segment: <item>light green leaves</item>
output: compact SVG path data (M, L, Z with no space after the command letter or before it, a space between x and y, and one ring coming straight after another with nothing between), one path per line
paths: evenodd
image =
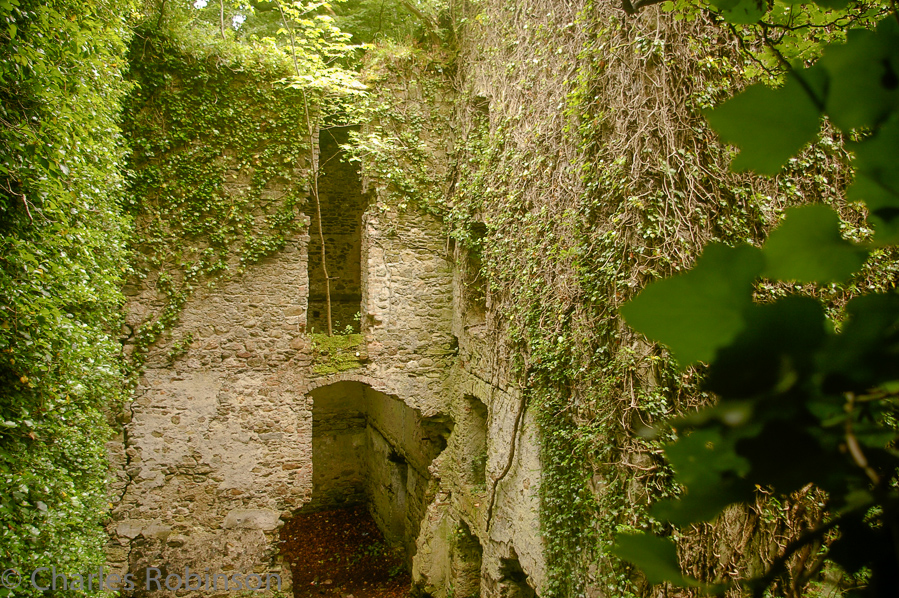
M842 239L840 235L840 224L838 215L830 208L820 205L812 205L788 210L786 219L783 224L771 233L763 249L766 263L763 275L773 279L823 283L844 281L860 268L867 257L868 251Z
M731 167L737 171L751 170L761 174L774 175L817 134L822 114L846 134L865 127L872 133L851 145L856 157L857 179L847 192L848 200L866 202L875 231L875 240L880 243L899 243L899 169L895 168L895 157L899 147L899 26L894 18L882 20L875 31L859 29L849 31L846 43L828 45L818 63L809 68L794 68L788 73L783 87L773 89L761 84L753 85L733 98L706 113L708 121L724 140L737 146L740 150Z
M743 327L743 312L751 303L752 284L763 269L763 259L760 250L747 245L731 248L718 244L712 244L707 248L691 271L655 283L646 288L638 297L623 307L621 313L632 327L669 346L675 358L684 366L699 361L709 361L717 348L729 343Z
M732 168L737 171L752 170L761 174L775 175L785 163L805 145L814 139L819 129L821 116L820 103L807 92L811 90L818 96L824 83L823 74L820 70L810 69L798 75L789 76L785 85L775 90L762 84L752 85L740 94L705 114L708 121L724 140L739 147L741 152L733 161Z

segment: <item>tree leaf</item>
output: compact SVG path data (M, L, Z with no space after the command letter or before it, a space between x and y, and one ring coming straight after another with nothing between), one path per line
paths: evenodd
M860 268L869 252L841 238L839 216L832 208L821 205L810 205L787 210L786 220L771 233L762 250L766 260L763 276L780 280L794 280L800 282L839 282L847 279Z
M710 367L704 388L727 399L759 399L783 394L812 375L814 368L814 353L826 343L825 313L820 303L808 297L788 296L772 304L754 305L744 312L745 327L732 342L718 351ZM780 411L785 411L791 403L777 405ZM754 409L754 419L758 419L758 409Z
M677 498L660 501L652 506L650 512L655 518L681 526L699 522L706 522L714 520L725 508L731 504L752 499L752 489L739 481L732 481L722 482L715 486L699 487L692 491Z
M879 244L899 244L899 170L896 166L895 156L899 155L899 111L886 122L874 136L849 146L855 151L856 179L847 191L847 200L864 202L869 210L869 220L875 231L874 240Z
M722 15L728 22L741 24L754 23L762 18L766 11L765 2L761 2L757 0L710 0L710 4L718 8L722 11Z
M830 393L861 392L878 385L899 380L899 369L896 364L899 353L899 296L892 294L873 294L853 298L846 306L847 322L841 334L832 337L820 357L820 369L825 373L824 388Z
M844 131L860 127L877 127L899 104L899 25L892 18L881 21L876 30L855 29L848 31L846 44L830 44L817 64L828 73L828 91L826 101L826 109L829 119Z
M752 304L752 284L762 270L763 262L761 251L748 245L732 248L719 244L711 244L705 250L692 270L651 284L637 297L622 307L621 312L629 325L650 338L668 345L674 357L683 367L698 361L711 361L716 349L727 344L742 330L744 323L744 310Z
M749 463L734 452L733 443L722 436L718 430L711 428L693 431L682 436L675 442L666 446L665 453L676 474L677 481L687 487L689 491L702 485L716 486L724 472L732 472L737 475L742 475L749 471Z
M666 582L673 582L679 584L684 584L686 580L680 570L675 544L669 539L645 533L621 533L616 535L616 543L612 550L614 554L623 560L633 563L641 569L650 583L655 584Z
M741 93L705 114L710 124L719 134L723 140L740 148L740 154L733 160L732 169L737 171L752 170L761 174L773 175L806 144L814 139L819 129L821 112L816 100L820 101L825 81L823 71L813 67L787 77L786 83L781 88L773 89L761 84L752 85ZM798 77L802 77L802 81L818 98L812 98Z
M750 437L740 439L736 444L737 452L751 462L751 468L747 480L754 485L765 486L772 486L779 494L786 495L810 483L815 483L826 489L831 490L830 479L844 479L846 472L841 469L841 461L838 454L826 451L817 437L799 425L797 419L790 419L785 421L773 420L766 424L760 434Z
M749 472L749 462L735 453L734 440L723 435L719 429L705 428L682 435L675 442L665 446L665 454L675 473L677 482L685 487L685 493L675 500L659 502L651 511L658 518L682 525L700 521L711 521L728 505L739 500L752 493L739 478Z
M869 550L858 550L860 546L868 547L882 554L889 554L891 550L891 540L888 533L882 529L873 529L865 523L861 515L846 519L840 526L840 537L833 542L828 551L828 559L838 564L849 573L853 574L869 564Z

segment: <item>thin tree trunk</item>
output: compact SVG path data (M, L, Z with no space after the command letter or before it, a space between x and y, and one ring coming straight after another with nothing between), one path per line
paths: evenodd
M304 112L311 155L311 171L312 193L315 200L318 222L318 229L321 246L322 269L324 274L326 295L326 309L327 333L329 337L333 335L332 324L332 311L330 289L330 278L327 270L325 240L323 234L320 197L318 183L319 173L315 147L314 129L309 110L307 96L305 89L301 89L304 106ZM296 76L300 78L293 31L287 22L279 0L278 6L283 26L288 32L290 36L292 55Z
M220 8L220 27L221 35L224 41L226 39L225 35L224 12L224 0L219 0Z
M326 299L327 331L328 336L332 336L332 312L330 290L330 280L326 264L326 255L325 240L323 234L322 219L320 202L318 188L318 177L317 168L313 167L315 174L313 178L313 196L315 197L318 222L318 229L321 247L321 251L322 267L325 281ZM304 92L304 103L306 101ZM315 162L314 155L313 162Z

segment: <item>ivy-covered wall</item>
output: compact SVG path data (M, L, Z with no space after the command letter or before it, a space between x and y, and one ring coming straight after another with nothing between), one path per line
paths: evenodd
M305 133L305 107L300 93L278 82L289 72L258 61L225 57L215 52L207 55L180 46L178 40L150 28L138 31L131 48L133 88L125 108L124 128L132 143L128 207L136 222L133 250L133 274L126 293L136 293L139 286L155 288L162 303L151 308L129 311L129 350L135 370L139 370L148 347L176 322L187 298L201 285L214 286L216 280L238 277L247 267L283 248L287 240L308 226L308 219L300 210L305 206L311 141Z
M227 61L220 51L208 55L185 46L174 36L151 28L138 30L131 47L133 90L128 98L124 128L132 142L129 188L135 227L131 274L127 287L125 352L132 372L132 392L119 418L120 433L109 446L116 476L112 486L113 517L109 524L108 569L142 578L145 567L249 571L263 563L289 587L289 572L276 560L276 528L282 512L298 507L311 492L310 438L312 425L296 368L311 365L309 340L305 337L308 289L306 207L311 149L300 92L278 82L287 74L276 65L249 59Z
M109 444L115 467L108 567L142 577L144 568L157 566L172 570L248 571L255 568L280 573L287 589L289 573L278 552L277 527L314 497L313 456L327 457L314 433L313 406L325 387L342 382L365 385L431 417L440 413L453 352L450 333L452 278L438 221L419 214L364 214L358 178L340 175L329 181L330 172L353 172L355 164L339 165L332 149L319 157L319 188L324 219L326 239L346 233L345 244L327 246L330 271L354 285L363 327L362 334L310 335L311 279L319 270L310 260L311 214L316 211L305 103L302 91L279 84L285 71L259 60L230 60L221 53L202 51L152 29L138 31L132 52L137 89L130 97L127 130L134 139L131 183L136 234L133 277L128 281L125 349L134 372L132 396L119 417L121 434ZM432 500L434 469L416 457L417 474L391 478L411 499L387 518L404 518L402 540L410 549L425 505ZM385 479L390 444L402 455L413 436L378 442L379 469ZM390 506L394 486L372 483L370 502ZM355 473L340 467L334 487L357 487ZM415 431L401 419L393 423L410 435ZM330 192L349 201L327 201Z
M615 2L514 1L471 4L455 39L462 45L454 62L410 73L424 103L441 101L427 90L450 84L457 94L452 124L420 118L427 110L408 110L407 96L384 92L377 113L381 137L360 138L358 151L387 184L384 195L391 210L418 203L441 217L457 247L458 288L454 312L462 368L497 387L519 386L524 396L524 430L531 417L539 423L541 532L546 563L526 562L524 572L542 596L623 596L662 593L610 553L614 532L635 529L667 530L647 514L650 502L678 493L660 450L662 438L648 439L652 425L712 401L701 389L702 369L679 372L664 351L631 332L618 316L618 308L650 281L689 267L708 241L759 243L789 206L817 202L833 205L842 214L844 235L856 240L868 237L861 208L841 200L850 175L842 138L826 131L774 180L729 172L732 153L707 126L701 111L722 101L751 80L772 80L767 68L771 55L753 54L754 31L729 29L694 7L650 7L631 17ZM806 491L783 503L760 498L751 509L731 509L713 525L703 525L678 540L685 569L704 579L755 574L777 555L778 541L794 537L820 514L820 498ZM887 290L896 287L895 256L881 249L857 277L844 286L797 289L824 299L835 318L849 296L861 289ZM422 124L454 141L450 153L407 140L401 134ZM760 301L782 295L787 289L766 283L756 289ZM469 528L483 544L486 577L490 539L475 524ZM371 69L390 72L391 61L372 55ZM508 455L508 442L490 438L487 445ZM445 183L438 168L424 166L446 161L451 175Z
M105 506L103 444L111 435L103 413L112 412L122 433L106 445L116 464L109 562L123 569L159 563L243 567L276 564L273 530L311 495L313 388L342 381L366 384L430 416L449 413L457 424L445 454L421 470L425 515L414 564L416 584L441 598L462 590L490 595L621 596L661 594L609 553L614 531L671 531L647 515L648 503L677 493L657 439L639 435L661 420L708 403L699 368L678 372L665 352L629 331L618 316L618 308L649 281L689 267L707 241L759 243L788 206L821 201L839 209L847 238L867 239L862 209L841 202L850 175L842 138L827 131L771 181L727 170L732 153L707 127L701 113L753 79L775 80L751 29L729 28L690 6L653 6L629 17L616 2L483 1L452 7L441 49L385 43L369 50L365 75L370 94L358 106L367 118L347 154L360 163L371 205L353 190L354 213L324 214L347 229L332 253L348 307L338 318L344 328L359 305L359 333L328 341L308 337L310 182L316 133L304 91L281 83L294 69L284 52L251 50L209 34L174 35L161 15L139 27L126 55L128 5L0 0L0 149L0 509L0 556L24 572L49 563L83 572L99 564ZM682 563L695 576L720 578L755 572L820 511L819 497L807 490L782 503L765 499L678 538ZM898 268L892 252L878 249L860 274L845 285L792 289L824 299L834 321L852 293L895 288ZM124 101L122 125L132 145L125 194L120 174L126 164L117 120ZM758 300L784 295L785 286L760 283ZM117 408L127 378L134 393L124 409ZM122 317L121 283L129 303ZM120 333L126 360L118 362Z
M22 574L20 588L1 587L0 596L40 595L26 578L34 568L55 566L84 574L103 564L103 523L107 509L105 442L111 433L104 411L122 399L119 346L115 339L120 324L121 282L126 271L126 250L131 220L122 212L124 146L118 123L122 98L129 87L122 75L129 32L125 21L133 6L128 2L7 0L0 5L0 377L0 562Z

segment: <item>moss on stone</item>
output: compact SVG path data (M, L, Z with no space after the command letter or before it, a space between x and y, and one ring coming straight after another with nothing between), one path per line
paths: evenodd
M335 373L361 367L368 356L364 346L364 338L362 334L337 334L330 336L323 334L311 334L314 360L313 372L317 374L326 374Z

